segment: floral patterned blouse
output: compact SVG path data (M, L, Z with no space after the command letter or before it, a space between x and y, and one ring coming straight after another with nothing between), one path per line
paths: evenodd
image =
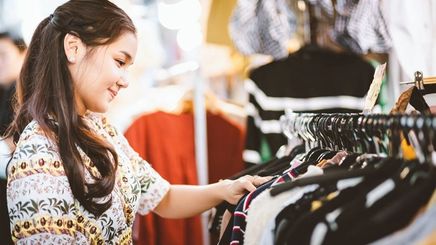
M31 122L25 129L21 135L11 162L9 166L7 192L7 200L13 241L19 244L132 244L132 226L136 212L146 214L157 206L169 189L169 183L165 180L144 160L131 148L125 138L106 122L105 118L95 113L88 113L84 118L92 130L112 144L118 154L119 164L116 177L116 183L112 195L112 206L100 216L96 217L84 209L74 197L63 168L62 162L56 144L46 136L35 121ZM91 177L90 172L99 174L88 158L79 147L86 168L85 178L88 182Z

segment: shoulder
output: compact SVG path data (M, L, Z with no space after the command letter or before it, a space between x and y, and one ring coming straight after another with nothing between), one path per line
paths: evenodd
M21 135L11 161L8 173L7 196L9 214L11 222L14 228L13 233L14 239L20 239L29 236L26 230L32 231L41 230L48 232L46 225L51 224L51 217L58 216L64 214L69 215L69 211L74 203L73 197L68 180L65 174L56 143L47 136L36 121L33 121L26 126ZM36 217L40 221L44 218L44 223L37 223Z
M89 112L85 115L84 119L89 122L95 126L97 131L103 129L108 134L112 137L115 137L119 135L118 130L111 124L106 116L102 114L93 112Z
M61 162L58 148L55 142L47 136L36 121L31 121L23 131L18 142L9 167L8 180L11 182L17 179L39 173L45 173L57 176L64 175L64 171Z

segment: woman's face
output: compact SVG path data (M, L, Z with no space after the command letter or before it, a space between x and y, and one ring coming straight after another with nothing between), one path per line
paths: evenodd
M129 32L125 32L115 41L108 45L99 46L86 54L81 56L80 54L74 57L74 62L70 62L69 67L75 86L76 102L79 114L82 115L88 110L101 113L106 112L110 103L116 96L121 89L128 87L127 74L127 69L133 62L135 58L137 49L137 40L135 34Z

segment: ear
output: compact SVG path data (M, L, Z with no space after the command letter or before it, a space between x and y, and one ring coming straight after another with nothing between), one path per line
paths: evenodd
M86 50L86 47L79 37L75 35L68 33L65 35L64 42L64 49L67 59L70 63L75 63L80 59L82 58Z

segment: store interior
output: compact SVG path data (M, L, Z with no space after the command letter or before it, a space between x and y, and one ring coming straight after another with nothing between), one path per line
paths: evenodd
M388 196L391 187L383 187L383 180L397 179L387 174L382 176L369 173L355 176L374 176L374 182L353 178L330 190L329 180L316 180L307 168L301 173L315 184L328 183L323 190L290 186L276 189L275 198L260 194L250 206L257 212L242 211L247 220L240 221L232 208L223 204L197 217L175 220L164 219L154 214L136 217L133 230L133 243L138 245L207 244L339 244L353 238L356 244L435 244L436 238L435 152L433 146L436 119L431 113L436 111L435 83L436 79L436 2L431 0L414 1L394 0L111 0L131 17L137 29L138 49L135 62L128 70L129 87L119 94L106 114L107 118L127 139L132 147L165 179L174 184L203 185L246 174L281 174L293 164L301 153L308 154L298 161L306 162L315 160L326 177L328 172L320 162L334 157L342 150L371 155L371 162L396 154L403 161L417 159L424 164L416 166L413 185L395 188L396 193ZM37 24L52 13L64 0L0 0L0 31L8 30L20 34L28 44ZM319 208L313 196L311 204L303 205L298 216L295 206L288 218L283 212L290 204L279 209L279 203L289 202L291 188L298 196L301 189L318 196ZM268 233L268 222L287 219L291 216L299 220L284 226L285 232L276 230ZM374 193L371 204L358 202L363 194L351 199L349 191ZM404 127L402 138L408 138L409 148L396 141L394 129ZM318 153L317 157L309 156L316 147L328 148L336 154ZM322 209L324 227L314 225L322 218L308 215ZM354 144L345 136L349 131L370 139L356 138ZM386 163L391 172L400 171L399 177L408 174ZM409 187L414 186L421 198L414 196ZM348 201L338 204L334 203L338 196ZM238 234L238 222L244 223L244 229ZM270 171L273 164L281 170ZM366 238L358 229L368 231ZM394 205L404 202L402 209ZM411 157L406 149L414 152ZM334 222L340 227L335 231Z

